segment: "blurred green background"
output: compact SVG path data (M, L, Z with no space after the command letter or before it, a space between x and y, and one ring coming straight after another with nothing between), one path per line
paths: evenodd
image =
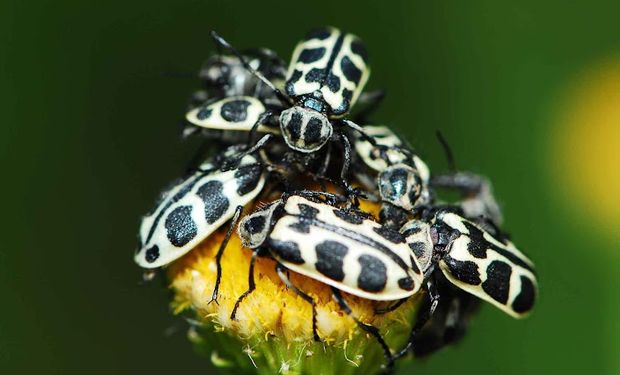
M618 1L444 1L314 1L305 3L265 1L152 1L5 0L0 3L0 149L2 158L3 238L0 248L0 373L84 374L132 374L213 373L208 360L195 355L186 339L184 325L169 315L167 291L161 283L139 286L140 270L131 260L140 216L150 209L161 187L180 174L197 143L179 141L178 126L189 94L197 85L197 79L171 78L163 72L194 73L213 49L207 33L214 28L238 47L271 46L287 59L297 41L312 26L330 24L358 34L365 40L371 53L373 71L368 88L387 88L388 96L376 118L399 129L420 151L434 170L446 170L446 161L433 133L440 128L452 143L458 166L491 176L515 242L535 260L540 276L541 298L531 318L518 322L485 305L463 342L425 361L407 365L399 373L426 374L620 373L620 301L618 297L620 253L620 38Z

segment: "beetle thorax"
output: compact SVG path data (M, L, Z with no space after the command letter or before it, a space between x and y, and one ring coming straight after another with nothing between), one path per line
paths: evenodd
M323 114L312 109L306 108L299 106L294 106L282 112L280 116L280 126L285 140L289 147L300 152L310 153L319 150L330 138L333 132L333 128L327 117Z

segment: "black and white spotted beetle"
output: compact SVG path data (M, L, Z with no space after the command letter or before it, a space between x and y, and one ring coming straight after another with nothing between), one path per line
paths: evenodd
M381 301L392 301L405 299L413 295L420 289L423 276L417 261L403 235L376 222L367 214L357 209L337 207L337 197L327 193L303 191L298 193L284 194L283 198L243 218L240 222L238 232L244 246L254 250L250 272L250 289L239 298L232 314L233 319L240 302L254 289L253 266L255 257L263 254L271 256L277 263L277 272L284 282L313 306L313 331L317 341L315 304L312 298L291 283L286 276L286 269L294 271L331 286L335 298L346 313L352 313L339 291L372 300ZM392 360L391 352L375 328L362 323L356 319L361 328L374 335L382 346L390 364ZM328 197L325 201L320 201L319 196Z
M262 191L266 179L264 167L254 156L246 155L236 169L224 172L220 170L220 164L238 151L235 147L231 147L211 161L203 163L197 171L175 184L165 193L153 212L143 218L139 232L140 246L134 257L137 264L143 268L152 269L164 266L183 256L228 221L233 219L226 238L222 243L217 256L218 262L218 283L221 272L219 261L244 206L253 201ZM213 299L217 297L217 281Z
M281 102L280 106L269 111L255 101L247 100L246 111L238 116L242 120L230 122L233 127L235 122L244 121L244 130L251 131L251 123L256 127L270 123L279 123L280 130L286 143L291 149L304 153L310 153L320 150L332 137L335 125L347 127L363 133L362 128L350 121L342 119L347 114L358 98L369 76L370 71L367 62L367 52L361 40L352 34L346 34L335 28L324 28L310 32L303 41L299 43L294 52L286 78L285 89L286 95L259 72L255 70L246 62L244 57L224 40L214 33L214 37L218 43L235 54L246 68L270 87ZM212 123L211 118L222 105L214 103L209 106L196 108L186 116L189 122L198 126L221 128L219 118ZM267 139L258 142L263 145L270 136L266 135ZM237 96L236 100L245 100ZM264 117L257 114L263 113Z
M537 282L533 263L507 239L500 240L492 235L481 226L465 218L454 208L438 208L432 215L432 219L428 222L413 219L400 229L417 258L426 278L432 278L437 267L448 281L460 289L494 305L506 313L516 318L524 317L532 310L537 294ZM430 310L418 319L409 342L409 346L399 352L396 357L406 354L410 347L415 335L432 315L440 297L437 293L431 291L430 296L432 301Z

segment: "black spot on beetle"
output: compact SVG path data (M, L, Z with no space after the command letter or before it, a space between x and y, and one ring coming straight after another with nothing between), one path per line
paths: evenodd
M313 145L324 142L322 135L323 122L319 118L313 117L308 121L305 129L304 136L304 143L307 145Z
M232 122L241 122L246 120L247 116L247 109L250 105L250 102L245 100L233 100L223 104L221 110L221 117L227 121Z
M465 221L464 224L467 228L469 232L469 236L471 240L468 244L468 252L473 256L477 258L482 259L487 257L487 250L493 246L484 238L483 233L480 229L473 225Z
M325 79L326 75L326 71L325 69L313 68L305 75L305 81L309 83L318 82L322 84L322 83Z
M341 209L337 208L333 210L333 211L336 216L344 221L345 221L351 224L359 225L363 223L365 218L361 215L355 211L339 208Z
M159 249L157 245L155 245L145 251L145 259L148 263L152 263L156 261L159 257L160 256Z
M536 289L532 281L528 277L522 276L520 277L521 285L521 289L519 293L513 302L512 305L513 310L518 313L524 313L530 310L533 306L535 301L536 295Z
M384 226L381 226L373 228L373 231L378 234L385 239L393 243L397 244L405 242L403 235L399 232Z
M348 251L348 247L342 243L330 240L326 240L316 245L315 247L317 260L315 264L316 270L325 276L336 281L342 281L345 276L343 268L343 261Z
M343 98L344 98L347 103L347 107L348 109L348 104L352 99L353 92L351 90L345 89L344 89L342 93Z
M447 255L442 259L448 267L449 272L453 276L458 280L467 284L474 285L478 285L482 282L479 275L478 265L474 262L470 261L461 261L453 258Z
M313 207L299 202L298 206L300 213L298 217L298 221L290 225L289 224L289 228L300 233L309 233L310 229L310 226L316 218L319 212L319 210Z
M500 261L492 261L488 266L486 270L487 276L486 280L482 283L482 287L485 292L495 300L503 304L506 304L508 300L510 288L510 279L512 272L512 267L507 263Z
M418 266L418 265L415 260L411 255L410 258L411 268L415 274L421 274L421 272Z
M408 245L410 248L418 258L425 254L426 254L427 245L425 242L417 241L415 242L409 243Z
M185 205L176 208L168 214L165 220L165 226L167 234L167 237L171 244L177 247L183 247L193 239L197 234L197 226L191 216L193 206Z
M415 204L420 197L422 190L422 181L418 174L414 174L414 185L409 187L407 195L409 200L411 204Z
M366 48L364 44L359 40L355 40L350 44L351 51L361 57L364 61L364 62L368 63L368 53Z
M504 248L498 246L486 240L481 229L470 223L465 221L463 223L468 229L470 240L467 250L473 256L480 259L487 257L487 251L491 250L496 252L504 257L509 261L520 267L524 268L534 273L534 271L531 265L526 262L514 253Z
M245 220L243 227L245 231L252 235L260 233L265 229L266 221L266 217L262 215L254 215Z
M282 241L278 240L270 239L269 244L270 249L273 251L274 255L283 260L294 264L301 264L305 263L300 251L298 244L292 241Z
M341 61L341 69L345 77L350 81L356 84L359 84L362 75L362 71L354 65L354 63L347 57L349 56L344 56Z
M210 108L202 108L197 112L196 116L198 120L205 120L209 118L212 114L212 109Z
M326 82L328 87L331 92L335 93L339 91L341 86L340 79L339 77L335 75L330 71L327 77L327 78Z
M228 198L224 195L223 188L223 184L219 181L213 180L207 182L198 189L196 193L202 200L205 206L205 218L208 224L212 224L222 217L228 209L230 204Z
M305 219L309 219L313 220L316 219L317 215L319 214L319 210L318 209L307 204L302 203L298 203L298 207L300 211L300 216Z
M302 115L296 112L291 115L290 120L286 125L286 130L288 134L291 141L295 144L301 137Z
M326 49L323 47L318 47L320 48L316 48L306 49L302 50L299 56L298 61L305 64L309 64L317 61L321 59L325 55Z
M404 290L409 291L413 290L415 288L415 284L414 280L410 277L406 277L398 280L398 284L400 288Z
M304 219L305 218L299 218L299 220L287 226L291 229L296 232L306 234L310 232L310 223L309 221Z
M377 293L384 289L387 281L387 269L384 263L378 258L371 255L364 254L359 257L358 261L361 267L357 282L359 288L365 291Z
M316 39L323 40L329 38L332 33L329 29L323 28L318 28L320 29L316 29L312 30L306 34L305 39L306 40Z
M237 181L237 192L240 196L244 196L254 190L260 181L260 177L262 173L262 167L257 164L250 164L241 167L235 172L234 176Z
M182 183L184 184L182 188L171 198L165 197L164 199L168 201L163 205L163 207L158 204L156 211L159 211L154 221L144 242L145 243L150 241L163 215L171 205L179 201L186 195L191 191L195 184L196 179L188 183L182 182L175 182L174 186L176 186Z
M422 226L418 226L420 225L416 226L408 227L403 233L404 236L407 237L418 233L422 231Z

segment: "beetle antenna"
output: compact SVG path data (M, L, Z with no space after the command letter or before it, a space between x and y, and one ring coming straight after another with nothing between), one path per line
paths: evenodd
M240 52L238 51L224 39L220 36L214 31L212 31L211 36L218 47L222 47L228 50L239 59L243 66L247 70L257 78L271 89L282 103L289 104L293 104L289 98L285 95L270 81L261 73L252 68Z
M436 130L436 135L441 145L444 150L445 155L448 162L449 170L450 168L451 172L456 172L457 170L452 150L450 146L440 130Z

